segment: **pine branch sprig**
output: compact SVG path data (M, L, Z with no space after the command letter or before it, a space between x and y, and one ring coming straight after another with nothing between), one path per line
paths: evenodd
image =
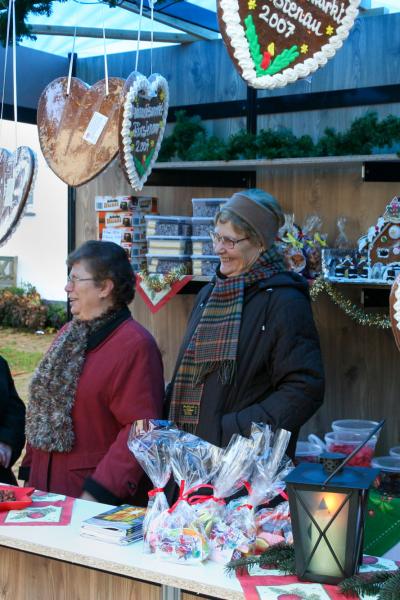
M351 597L364 595L365 596L374 596L378 595L379 600L398 600L400 597L400 581L399 570L395 571L377 571L364 573L355 575L346 579L339 584L340 590L345 596ZM383 595L387 585L389 589L388 595ZM397 589L396 584L392 585L392 580L397 578ZM393 588L395 591L395 595L391 595Z
M256 566L263 567L278 568L286 574L295 574L295 565L294 550L293 546L283 542L270 547L264 552L258 555L245 557L228 562L225 568L226 572L230 574L234 571L239 573L243 572L247 569L249 571Z

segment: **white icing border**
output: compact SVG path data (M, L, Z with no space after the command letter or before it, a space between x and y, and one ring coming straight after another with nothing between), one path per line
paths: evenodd
M36 181L38 170L38 165L37 156L34 150L27 146L20 146L15 150L17 151L10 153L11 157L15 152L28 150L29 156L32 162L32 176L31 183L27 191L27 193L24 206L20 214L19 218L14 219L10 226L8 230L8 235L2 240L0 236L0 247L4 246L7 243L17 230L24 216L27 211L27 202L29 195L33 192Z
M136 78L134 82L127 93L124 105L121 134L123 142L123 157L125 168L132 188L137 191L141 191L151 172L154 164L158 156L165 130L167 118L169 102L169 90L167 81L164 77L156 73L147 78L140 73L136 73ZM145 172L140 179L134 163L130 146L132 141L129 135L130 129L130 120L133 113L132 104L139 91L144 91L146 94L153 90L157 92L160 87L163 91L165 96L164 101L164 107L162 117L163 125L160 129L157 141L151 161Z
M337 29L337 34L329 39L329 43L322 46L320 51L315 53L312 58L308 58L304 62L296 64L293 68L288 68L279 73L257 77L244 29L240 21L238 0L219 0L222 19L226 28L226 34L230 40L234 55L242 71L241 76L253 87L259 89L270 89L279 88L305 77L314 72L321 66L325 65L343 45L343 41L347 38L358 14L358 6L362 0L349 0L350 4L347 9L341 25Z

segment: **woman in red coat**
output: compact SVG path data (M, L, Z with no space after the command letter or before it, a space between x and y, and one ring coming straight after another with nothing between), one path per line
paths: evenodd
M111 242L88 241L67 258L70 271L66 287L73 317L72 321L63 328L37 369L31 382L26 429L28 445L20 476L37 489L113 504L137 503L142 470L127 447L128 434L133 421L161 417L164 389L161 355L155 341L147 330L133 319L127 306L133 300L135 277L125 250Z

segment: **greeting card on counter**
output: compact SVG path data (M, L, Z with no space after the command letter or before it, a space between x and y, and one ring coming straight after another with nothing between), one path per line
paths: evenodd
M36 490L32 495L32 503L30 506L20 510L11 510L6 512L0 513L0 525L9 526L19 525L30 526L64 526L70 524L74 499L63 495L47 493Z

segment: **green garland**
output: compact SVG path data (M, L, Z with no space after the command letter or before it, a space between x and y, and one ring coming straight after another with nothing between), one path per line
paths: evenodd
M146 286L152 293L154 295L171 287L175 283L181 279L188 274L186 267L178 267L168 272L163 274L157 273L149 273L146 269L139 272L140 277Z
M386 571L375 571L363 573L350 577L342 581L339 585L340 591L346 596L351 597L363 595L368 596L373 596L377 595L377 600L398 600L400 597L400 569ZM295 553L293 545L284 543L280 543L270 547L263 553L259 555L245 557L228 562L225 568L227 574L249 572L255 567L264 567L276 568L287 574L296 574L295 563Z
M180 160L186 161L271 159L355 155L369 155L375 153L378 148L391 148L400 143L400 118L390 115L380 121L376 112L369 111L361 117L354 120L346 132L338 132L328 127L320 139L314 142L310 135L295 136L291 131L281 128L277 130L269 129L261 129L256 135L243 130L229 136L226 141L215 136L209 136L199 116L187 116L183 110L175 112L176 124L171 134L163 138L158 161Z
M367 314L364 310L353 303L340 292L328 281L320 277L311 285L310 294L311 298L315 301L318 296L321 292L326 292L334 303L348 316L359 325L382 328L380 329L390 329L391 325L389 316L380 313L376 314Z

